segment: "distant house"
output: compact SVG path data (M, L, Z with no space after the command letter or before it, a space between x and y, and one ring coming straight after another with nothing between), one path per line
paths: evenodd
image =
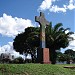
M0 56L0 62L3 63L9 63L10 60L11 62L14 58L14 55L12 55L9 53L2 53Z

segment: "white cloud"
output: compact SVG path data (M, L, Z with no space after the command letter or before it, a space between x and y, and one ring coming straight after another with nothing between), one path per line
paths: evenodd
M61 0L44 0L39 7L39 9L37 9L42 11L45 10L43 11L48 10L51 12L66 12L67 10L71 10L75 9L75 2L74 4L75 1L73 0L69 0L68 5L63 4L63 5L64 6L60 7L57 5L53 5L53 2L59 1Z
M44 0L41 4L39 8L39 10L45 10L50 8L52 4L52 2L55 2L57 0Z
M73 36L74 40L69 42L69 46L64 50L71 49L75 51L75 33L71 35L72 38Z
M14 55L15 58L20 57L18 56L25 57L22 55L18 53L20 52L16 52L13 48L13 42L8 42L8 44L1 47L0 48L0 54L3 53L7 53L5 54L11 53L9 54Z
M24 29L30 26L33 26L32 22L30 21L32 20L26 19L27 20L20 18L14 17L13 19L13 17L8 15L4 13L2 18L1 16L0 19L0 34L5 35L9 37L14 37L19 33L24 32Z
M66 8L65 7L63 8L58 7L57 5L53 5L49 10L51 12L60 12L58 11L62 12L66 12Z
M75 1L74 0L70 0L69 3L70 4L66 7L70 10L75 9L75 2L74 4Z

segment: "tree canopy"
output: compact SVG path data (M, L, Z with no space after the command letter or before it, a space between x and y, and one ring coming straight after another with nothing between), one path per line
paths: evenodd
M22 33L17 35L15 39L14 40L14 44L13 42L14 48L16 51L21 53L21 55L24 51L26 53L27 51L27 54L29 50L33 50L33 48L38 47L39 43L40 40L38 36L39 36L39 28L35 27L37 28L33 27L29 27L24 30L26 31Z
M66 49L64 53L58 52L57 55L57 59L59 62L63 62L66 61L68 65L69 64L71 63L69 62L75 63L75 51L74 51L71 49L67 49L67 51Z
M56 62L53 60L56 60L56 50L60 50L60 48L66 48L69 44L69 40L72 40L73 38L69 36L74 33L72 32L65 33L65 30L66 32L69 28L64 29L62 26L63 26L62 23L60 23L56 24L53 28L52 25L52 23L50 22L51 23L47 26L46 26L45 30L46 34L46 47L49 48L51 53L50 52L51 56L51 60L54 64ZM37 49L40 45L40 28L38 27L29 27L24 30L26 31L22 33L17 35L15 39L14 40L13 45L15 50L21 53L24 53L22 52L27 53L31 53L32 56L34 56L36 52L36 47Z

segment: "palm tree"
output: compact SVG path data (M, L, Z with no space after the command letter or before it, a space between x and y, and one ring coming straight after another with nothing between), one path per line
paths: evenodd
M50 50L50 55L52 63L53 64L57 63L56 62L56 56L57 58L56 54L56 50L60 50L60 48L66 48L69 44L69 40L72 40L73 38L69 36L74 33L72 32L64 33L70 28L65 29L62 27L62 23L60 23L56 24L53 28L52 25L52 23L50 23L50 25L46 27L46 48L47 46Z

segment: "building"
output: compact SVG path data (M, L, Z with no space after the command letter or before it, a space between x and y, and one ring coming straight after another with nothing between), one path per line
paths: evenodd
M9 53L2 53L0 56L0 62L3 63L8 63L14 59L14 55L12 55Z

